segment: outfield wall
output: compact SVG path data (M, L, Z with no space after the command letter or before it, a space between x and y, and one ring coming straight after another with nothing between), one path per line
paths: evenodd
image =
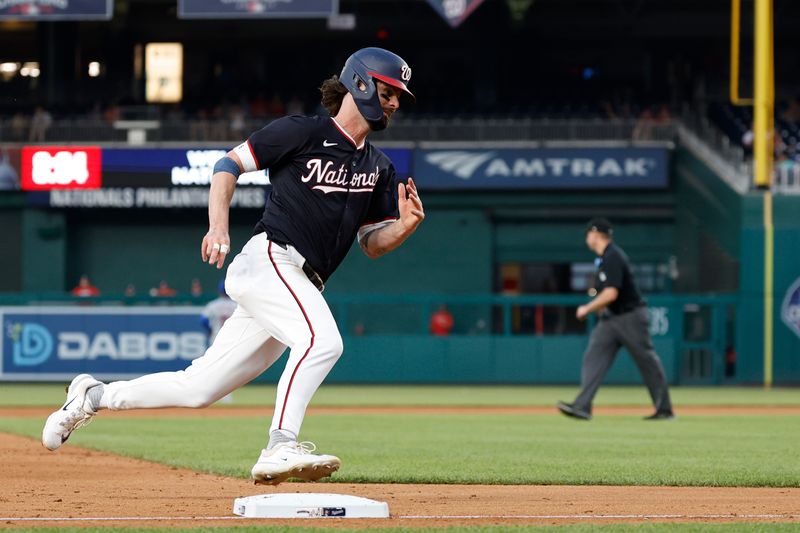
M481 317L488 325L487 331L438 337L427 334L427 317L442 298L429 295L373 295L333 295L328 299L344 337L345 353L328 380L332 383L482 383L569 384L579 382L581 358L592 326L590 322L583 334L559 335L514 334L511 317L522 308L551 308L568 305L572 310L582 297L545 295L518 297L482 296L451 296L444 300L453 308L457 321ZM0 380L66 381L78 373L89 372L103 379L126 379L147 373L180 370L203 353L208 341L199 321L201 306L95 306L85 302L80 306L34 305L0 307L0 326L4 333L0 341ZM731 296L705 297L656 297L650 302L651 333L671 384L721 383L725 381L720 338L724 337L726 309L736 301ZM378 313L382 309L397 309L415 327L397 323L392 331L376 332L370 322L367 331L353 331L352 320L363 320L364 312ZM640 375L623 349L607 380L611 383L640 383ZM697 324L686 320L685 308L707 309L708 318L697 337ZM284 363L280 363L258 380L275 382Z
M772 262L773 281L771 286L766 286L764 194L770 194L755 190L741 196L699 159L680 146L675 152L674 167L677 188L675 252L681 274L675 288L681 291L737 291L738 301L733 336L725 341L737 351L737 380L743 383L763 383L765 379L765 348L765 301L772 299L771 343L772 347L772 382L777 383L800 383L800 196L771 194L774 256Z
M706 324L714 343L691 348L693 342L709 343L704 333L686 333L682 348L673 350L679 381L761 383L764 378L764 242L762 193L738 194L688 151L678 147L673 153L668 182L651 189L562 190L538 189L502 190L436 189L436 180L428 176L432 189L422 190L427 216L423 228L398 250L375 261L365 258L356 247L327 285L327 298L371 291L381 295L428 294L433 307L454 295L475 294L487 297L499 291L498 268L505 263L555 263L590 262L593 258L582 243L585 220L593 215L609 216L616 225L616 238L635 264L645 262L661 266L677 261L675 283L663 290L687 294L735 294L738 302L723 318L709 319L707 306L680 310L682 319ZM6 230L7 259L0 264L0 292L29 294L66 292L84 272L107 294L119 294L131 282L143 295L163 279L184 294L193 278L199 279L208 297L224 273L200 263L198 246L206 227L205 208L196 203L189 207L89 208L54 206L32 193L8 192L0 195L0 221ZM795 290L800 278L800 197L778 196L774 198L774 285L767 292L772 298L773 379L777 383L800 383L800 290ZM372 332L365 338L352 338L353 357L384 351L386 345L378 336L421 331L430 312L417 313L396 302L391 310L370 313ZM244 206L231 211L231 233L234 250L248 239L261 210ZM733 351L737 356L735 376L720 376L716 365ZM469 324L491 316L491 306L471 307L466 320ZM561 353L557 345L533 349L532 353ZM343 323L344 336L352 336L353 323ZM426 346L420 353L443 348L417 340ZM469 333L470 326L456 330L457 334ZM488 184L489 174L476 177ZM522 353L529 349L522 343L517 348ZM483 376L502 375L487 370Z

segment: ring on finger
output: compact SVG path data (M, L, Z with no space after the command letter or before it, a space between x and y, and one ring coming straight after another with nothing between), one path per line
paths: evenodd
M228 253L230 249L228 245L224 244L221 244L220 247L220 253L226 254Z
M212 250L220 250L221 248L221 244L219 243L214 243L212 246Z

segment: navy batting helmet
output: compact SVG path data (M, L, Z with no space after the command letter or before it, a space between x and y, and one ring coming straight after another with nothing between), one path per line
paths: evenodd
M373 130L383 130L387 124L374 80L378 80L400 89L414 101L414 96L407 87L411 77L411 70L405 61L397 55L387 50L374 47L369 47L357 51L350 56L344 66L339 79L353 97L358 108Z

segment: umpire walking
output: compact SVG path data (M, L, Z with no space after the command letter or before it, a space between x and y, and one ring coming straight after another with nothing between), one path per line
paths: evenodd
M581 373L581 390L573 404L558 401L557 406L564 415L590 421L593 399L605 375L611 366L620 347L624 346L632 356L643 377L656 410L647 420L666 420L674 418L663 366L654 348L649 331L649 319L646 305L636 286L626 253L612 241L613 230L608 220L594 217L588 224L586 230L586 245L598 256L594 261L597 269L594 286L596 297L590 302L577 308L576 317L583 321L591 312L598 312L599 320L591 335L589 343L584 355Z

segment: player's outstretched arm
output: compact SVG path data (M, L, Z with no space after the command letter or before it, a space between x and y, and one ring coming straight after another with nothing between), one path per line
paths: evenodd
M361 248L367 256L374 259L383 255L397 248L414 232L425 217L423 205L413 179L409 177L408 184L398 183L398 204L399 218L391 224L375 230L363 237L360 242Z
M202 240L201 247L201 256L203 261L212 264L216 264L217 269L221 269L230 250L229 223L229 210L238 175L227 171L223 170L215 172L212 178L209 196L209 230ZM227 155L239 168L239 174L242 170L242 164L237 155L231 151Z

